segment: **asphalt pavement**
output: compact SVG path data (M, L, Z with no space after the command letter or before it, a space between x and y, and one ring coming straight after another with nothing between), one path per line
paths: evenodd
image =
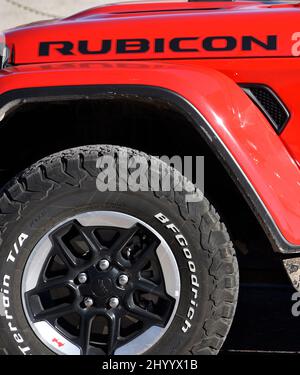
M0 0L0 30L3 30L27 23L54 18L64 17L89 8L110 3L121 2L123 1L109 0Z

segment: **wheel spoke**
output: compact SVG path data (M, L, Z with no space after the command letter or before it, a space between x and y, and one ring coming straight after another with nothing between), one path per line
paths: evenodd
M157 325L162 326L164 322L162 318L160 316L149 311L141 308L135 305L130 307L129 308L129 312L132 316L141 321L151 325Z
M135 284L135 290L138 290L143 291L148 293L153 294L157 296L162 298L167 299L167 297L164 289L162 285L159 285L149 280L148 280L141 278Z
M98 254L99 252L100 251L104 249L104 248L99 242L95 236L93 232L93 228L86 227L82 226L76 221L74 221L74 225L84 241L85 241L89 248L94 254Z
M123 257L122 254L123 250L128 246L129 246L131 241L136 234L137 234L140 229L138 225L134 225L123 233L122 232L120 236L112 246L110 249L111 255L115 262L117 263L124 269L130 266L130 262Z
M40 321L41 320L47 319L49 321L54 321L58 318L62 317L73 312L74 310L73 304L64 304L66 303L59 305L54 307L43 310L41 312L34 314L36 320Z
M67 276L59 276L61 277L50 278L52 279L47 279L40 283L33 289L27 292L29 296L38 295L49 291L52 290L69 287L73 288L74 286L71 282L69 277Z
M54 238L54 246L53 253L59 256L63 261L67 268L69 268L73 269L79 266L79 259L74 256L69 248L65 245L61 239Z
M121 320L119 315L114 313L113 314L109 314L109 334L107 354L111 356L114 352L117 346L120 332L120 324Z
M139 230L140 229L138 225L134 225L129 229L122 233L115 243L113 245L110 250L111 250L112 256L114 256L121 252L130 242L135 235L136 235Z
M92 324L94 317L88 314L82 314L81 317L80 327L79 344L81 348L83 356L84 355L88 355L89 351L90 343L91 330Z
M156 241L151 242L139 255L135 262L133 264L131 268L132 270L132 272L137 272L143 269L145 266L154 255L155 250L156 250L159 245L160 242L158 240L154 240Z

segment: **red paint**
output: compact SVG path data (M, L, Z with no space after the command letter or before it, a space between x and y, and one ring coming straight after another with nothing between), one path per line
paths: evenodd
M138 84L162 87L179 93L194 105L214 128L252 184L283 235L290 243L300 245L300 172L297 165L300 161L300 108L299 104L300 72L300 59L292 56L292 34L300 30L300 4L287 4L269 5L258 3L235 2L231 3L189 3L183 2L122 5L96 8L64 20L30 26L11 31L6 34L9 47L14 46L16 66L0 73L0 93L19 88L50 86L100 84ZM291 119L279 138L265 118L235 83L262 83L271 87L285 103L291 114ZM49 56L38 56L40 41L70 41L76 45L79 40L88 40L90 49L99 48L99 42L106 39L112 40L112 51L104 55L81 55L76 49L73 55L64 56L52 49ZM196 41L183 43L186 48L200 47L198 52L174 52L167 47L165 52L153 53L153 40L164 37L167 45L175 37L198 37ZM115 53L116 39L142 38L150 41L152 47L145 53L120 54ZM237 47L230 51L207 51L200 48L203 38L216 35L233 36L237 42ZM266 50L257 45L250 51L241 50L242 36L252 35L261 40L275 33L278 37L277 50Z
M123 60L150 59L207 58L269 56L290 56L292 44L291 36L298 28L300 17L299 8L295 6L288 6L284 8L274 6L270 8L265 5L256 5L245 3L208 3L181 3L179 10L166 12L167 8L176 9L176 4L158 5L136 5L131 7L125 6L102 8L98 8L92 12L82 13L75 17L55 22L43 23L28 27L22 27L17 30L7 33L8 45L15 45L15 60L16 64L83 60L83 56L76 49L72 55L63 56L52 47L50 56L38 56L40 42L61 41L68 41L77 45L79 40L88 40L90 51L100 50L102 40L112 40L112 47L109 53L99 55L92 54L84 56L84 60L93 61L118 59ZM286 26L280 30L277 51L267 51L259 46L254 45L251 51L241 50L242 36L252 35L266 42L266 35L275 35L280 23ZM147 53L133 53L120 55L116 53L116 40L141 38L150 41L150 47ZM235 36L237 47L229 51L207 51L202 48L203 39L212 36ZM198 39L182 41L181 47L185 49L199 49L199 52L173 52L169 46L170 41L177 37ZM155 39L165 38L164 52L154 53L154 47ZM222 43L215 42L214 47L222 47ZM163 9L160 11L153 11L153 9Z

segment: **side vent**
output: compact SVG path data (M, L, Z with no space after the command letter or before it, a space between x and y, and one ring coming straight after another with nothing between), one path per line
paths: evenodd
M255 84L244 84L240 86L262 112L272 125L279 134L284 128L288 121L290 116L288 111L283 103L275 93L268 87L263 85Z

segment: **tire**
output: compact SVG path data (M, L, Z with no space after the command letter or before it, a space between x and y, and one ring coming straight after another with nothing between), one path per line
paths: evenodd
M137 220L140 233L146 233L143 238L150 243L159 237L165 243L170 262L166 267L174 267L173 283L180 283L180 294L177 298L164 295L146 303L142 294L135 298L141 299L146 310L159 315L160 323L164 319L159 332L164 333L146 347L141 354L218 354L228 333L234 316L238 293L238 268L235 252L226 229L212 205L205 198L196 203L186 203L183 192L177 192L172 189L166 192L137 191L100 192L96 188L97 170L96 161L99 156L110 155L114 156L120 151L127 151L130 156L139 155L148 158L150 169L157 169L163 162L152 163L147 155L133 150L109 146L86 146L55 154L40 161L13 179L2 189L0 199L0 227L1 233L0 260L1 310L0 326L1 352L8 354L67 354L59 351L59 345L65 345L55 338L52 344L35 330L36 325L31 320L34 309L43 309L36 298L24 291L24 284L34 278L31 265L44 255L38 246L46 235L52 238L52 247L60 233L61 223L69 223L70 218L76 218L85 213L92 215L123 215ZM159 259L157 249L148 266L152 274L158 274L156 283L165 283L158 293L166 293L168 276ZM130 337L141 337L137 327L145 327L153 323L145 319L134 323L123 335L127 346L124 354L140 354L130 352ZM90 354L98 350L107 355L106 349L94 348L89 340L81 353ZM83 325L77 322L76 332L71 333L60 330L60 338L75 336ZM109 292L108 281L100 282L104 294ZM113 341L109 333L107 347L119 341ZM84 310L88 310L90 302L84 298ZM123 226L115 236L123 236ZM121 296L117 309L123 309ZM76 293L81 288L76 278ZM125 248L129 258L131 249ZM80 315L80 323L86 318ZM178 269L179 278L174 277ZM164 312L162 306L168 310L168 314ZM110 298L109 304L115 304Z

